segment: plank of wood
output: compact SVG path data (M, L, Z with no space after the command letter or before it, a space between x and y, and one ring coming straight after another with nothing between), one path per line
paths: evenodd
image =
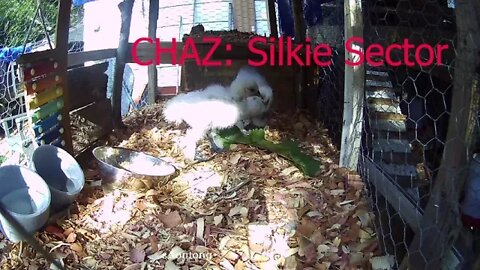
M480 32L480 21L478 15L480 11L480 2L475 0L456 1L457 35L457 57L455 61L454 80L454 91L452 91L452 103L447 135L442 162L423 218L419 224L421 229L416 235L409 248L410 255L408 268L412 270L423 269L440 269L445 263L445 253L450 250L462 227L459 212L459 201L467 176L468 168L467 166L472 155L472 146L475 121L478 110L479 77L475 70L480 60L480 36L476 33Z
M110 58L115 58L116 56L116 49L102 49L104 50L100 50L72 53L68 54L68 67L72 67L74 66L81 65L88 61L95 61L102 60Z
M385 90L383 91L371 91L367 90L366 93L366 95L367 99L372 98L378 98L394 100L396 99L396 96L394 92L390 90L390 91Z
M368 106L371 111L374 111L382 113L398 114L402 114L400 106L395 106L387 104L381 104L369 103Z
M59 11L57 19L56 40L56 47L54 50L54 57L58 63L58 75L63 79L59 84L63 91L64 106L62 110L62 118L61 122L64 129L63 135L65 142L65 150L71 154L73 154L73 149L69 114L70 106L70 95L66 79L67 77L67 71L68 61L67 57L68 53L68 41L70 21L70 16L72 4L72 0L61 0L59 4Z
M52 56L54 50L49 50L34 52L26 54L24 54L18 58L16 59L17 64L25 65L27 68L38 63L44 63L46 59L50 59Z
M339 166L343 167L347 167L355 171L357 167L360 150L363 124L363 117L364 95L365 67L363 64L357 67L349 66L345 66L344 93L343 122L342 133L340 159ZM349 0L344 4L345 28L345 37L363 37L363 25L362 6L361 1ZM353 55L345 53L345 59L352 61Z
M126 60L131 51L128 50L128 42L130 34L130 28L131 24L132 12L134 0L125 0L118 5L121 12L121 24L119 44L116 55L117 55L114 71L113 85L112 96L112 102L113 118L114 126L119 127L123 127L124 125L122 121L121 108L121 104L122 88L124 71L126 63Z
M157 69L156 65L153 64L148 66L148 93L147 100L148 104L155 104L155 99L156 93L158 89L158 78ZM157 25L159 10L159 0L150 0L149 11L148 37L155 38L156 36Z
M370 120L370 122L371 127L373 130L382 131L405 132L406 130L406 125L404 121L392 120L379 120L374 119Z
M69 70L67 80L70 93L70 111L74 110L87 105L93 102L105 99L107 95L108 76L104 73L108 67L108 62L102 63L86 67L81 67Z
M267 9L267 19L269 23L270 36L274 37L278 37L279 36L278 32L277 17L275 6L275 0L264 0L266 1Z
M366 181L371 182L375 187L376 191L383 195L397 212L402 214L401 216L415 232L419 230L418 220L422 219L422 213L416 206L412 200L403 192L401 187L393 181L394 180L382 173L382 170L367 156L363 155L361 161L360 166L365 175L369 175Z
M393 83L392 85L391 81L382 81L367 79L366 82L366 86L371 86L386 87L391 88L393 87Z
M373 142L373 151L391 152L390 151L401 153L411 153L411 152L412 147L410 141L405 140L393 139L375 139Z

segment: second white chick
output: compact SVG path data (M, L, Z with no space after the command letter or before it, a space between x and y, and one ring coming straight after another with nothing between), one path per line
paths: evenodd
M258 95L260 96L265 109L263 113L261 113L254 115L244 122L248 125L250 123L257 127L266 127L266 114L270 109L272 105L273 99L273 91L264 77L260 73L257 69L249 66L243 66L239 71L236 77L232 82L230 86L230 90L236 101L240 101L245 100L248 96Z
M230 85L230 90L232 94L237 101L241 101L249 96L255 95L258 93L262 98L263 102L266 106L268 111L271 107L273 100L273 91L264 77L260 73L258 70L250 66L243 66L239 71L237 75Z

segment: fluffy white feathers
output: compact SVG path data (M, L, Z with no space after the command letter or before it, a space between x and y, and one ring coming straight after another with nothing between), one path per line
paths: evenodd
M249 66L245 66L240 69L236 77L233 81L230 86L231 92L235 99L239 101L253 95L259 94L268 110L271 106L273 99L273 93L272 89L269 85L264 77L259 73L257 69Z
M204 89L180 94L172 98L166 102L163 110L163 114L166 121L178 124L185 122L190 128L187 132L181 146L184 150L184 157L193 161L195 157L197 142L205 136L209 131L228 128L238 124L239 128L244 130L242 121L244 109L244 102L235 102L227 89L220 85L212 85Z
M186 93L182 93L172 98L166 102L163 111L164 116L166 121L178 124L184 121L191 127L198 126L212 125L211 121L218 122L218 126L223 126L223 123L238 119L238 115L240 114L240 106L237 102L233 101L228 89L220 85L212 85L204 89L193 91ZM218 114L222 111L221 115Z
M211 85L203 89L180 94L172 98L166 102L163 110L163 114L166 121L178 124L184 122L190 126L182 145L184 152L185 158L193 160L195 156L197 142L204 137L207 133L220 129L230 128L235 125L244 133L248 132L243 128L251 122L257 126L261 126L265 124L263 117L270 108L273 94L265 79L255 70L248 67L244 67L239 72L229 88L217 84Z

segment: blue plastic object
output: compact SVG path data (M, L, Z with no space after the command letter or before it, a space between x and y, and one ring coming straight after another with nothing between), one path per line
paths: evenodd
M94 0L73 0L73 3L72 1L73 6L81 6L85 4L86 3L96 1Z
M63 133L63 129L61 125L59 124L57 124L50 130L42 134L38 137L36 139L38 144L41 145L45 144L49 144L57 138L61 136Z
M44 133L48 131L56 125L62 119L61 115L57 112L50 116L36 123L33 128L35 133L35 137L37 137Z
M17 58L21 56L23 51L24 46L18 46L16 47L4 47L0 49L0 62L8 63L10 62L14 62ZM27 45L26 48L25 53L27 53L31 51L31 46Z

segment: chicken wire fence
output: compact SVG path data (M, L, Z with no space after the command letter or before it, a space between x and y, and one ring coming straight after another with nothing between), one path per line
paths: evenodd
M420 67L417 62L427 62L429 58L440 57L438 53L430 55L426 49L420 51L415 59L415 50L410 50L408 56L418 64L410 67L403 63L396 67L386 64L375 67L371 65L365 65L365 89L362 152L359 169L368 189L372 209L377 217L377 235L383 252L391 256L391 265L397 269L436 269L471 269L458 267L468 265L473 257L478 250L472 241L472 232L460 224L460 202L463 186L460 182L468 166L455 167L447 162L456 162L455 157L464 157L470 161L469 150L478 151L478 146L471 147L459 130L467 131L478 127L468 121L453 117L475 115L476 100L464 100L463 104L453 106L454 92L463 89L454 82L456 75L473 81L476 75L464 65L469 59L459 58L457 22L460 7L464 12L469 4L473 5L474 1L465 1L457 6L451 1L374 0L363 1L365 49L375 42L385 48L391 44L403 44L405 38L412 45L428 44L432 46L439 44L450 46L441 54L443 63ZM391 50L392 61L405 61L401 51ZM474 29L469 27L470 35ZM474 44L478 50L480 44Z
M267 14L267 5L265 0L245 1L244 9L235 10L233 0L166 0L159 2L159 11L157 25L157 36L163 41L170 41L174 38L181 41L184 36L190 34L192 27L201 24L205 31L229 31L241 28L245 31L261 35L270 36ZM139 109L147 104L146 91L140 100L133 93L135 88L134 83L142 77L147 78L147 68L132 64L128 64L125 71L122 110L124 116L134 109ZM161 95L167 96L177 94L181 83L181 65L162 64L157 66L157 85ZM135 1L133 9L131 28L130 38L130 42L147 35L149 1ZM114 61L112 58L109 69L112 73ZM251 28L246 29L241 25L250 24ZM142 79L144 86L148 82Z
M25 140L22 133L23 128L26 121L26 110L25 97L20 84L18 69L16 61L21 55L55 48L55 37L58 9L58 1L44 1L30 0L24 1L17 0L13 1L1 1L0 6L0 101L0 131L1 139L0 155L4 157L16 153L22 154L22 145ZM71 25L72 32L75 32L76 27L81 19L81 10L77 8L72 8ZM69 52L81 51L84 43L73 40L70 44ZM71 34L74 38L75 33Z
M319 44L328 44L332 50L332 55L331 64L326 67L317 68L314 75L315 79L314 87L315 99L315 112L312 112L327 130L335 146L339 149L341 144L344 98L344 77L345 73L344 64L345 49L344 44L344 6L343 1L337 0L329 0L325 1L319 1L323 4L316 6L317 20L315 24L307 27L307 35L311 40L313 47Z

